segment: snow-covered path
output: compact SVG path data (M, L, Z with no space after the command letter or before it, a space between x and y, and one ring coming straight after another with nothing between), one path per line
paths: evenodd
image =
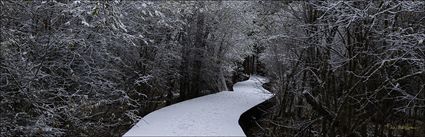
M236 83L233 87L234 91L224 91L213 94L200 97L182 102L162 108L147 115L128 131L124 136L246 136L238 123L240 115L249 109L272 97L272 94L260 86L266 81L266 79L258 76L251 76L249 80Z

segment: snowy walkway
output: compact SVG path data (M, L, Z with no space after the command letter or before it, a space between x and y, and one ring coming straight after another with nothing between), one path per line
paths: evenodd
M249 109L272 97L270 93L260 86L267 80L257 76L253 76L248 80L236 83L233 87L234 91L224 91L217 93L200 97L175 104L155 111L147 115L141 120L124 135L124 136L246 136L238 123L240 115Z

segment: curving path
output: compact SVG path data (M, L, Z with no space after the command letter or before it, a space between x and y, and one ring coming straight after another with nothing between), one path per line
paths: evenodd
M267 81L265 78L257 76L251 76L249 80L236 83L233 87L234 91L224 91L213 94L200 97L182 102L162 108L147 115L129 130L123 137L130 136L246 136L238 123L239 118L244 112L270 98L274 95L269 92L260 86Z

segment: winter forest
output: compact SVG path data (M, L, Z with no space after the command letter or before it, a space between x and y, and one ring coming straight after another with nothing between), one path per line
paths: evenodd
M346 0L302 1L284 0L262 1L228 1L224 0L208 1L148 1L126 0L100 1L87 0L0 0L0 136L88 136L93 137L122 136L145 116L150 113L170 105L204 96L216 95L223 91L233 91L238 82L246 80L255 75L267 78L268 82L263 85L273 96L242 115L239 123L246 136L260 137L425 137L425 2L414 0Z

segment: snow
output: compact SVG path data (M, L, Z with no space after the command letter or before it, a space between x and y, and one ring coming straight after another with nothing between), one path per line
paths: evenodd
M79 0L77 0L72 3L76 4L80 4L82 2Z
M209 95L200 97L182 102L160 109L149 114L143 118L123 136L126 136L246 136L238 123L238 121L242 113L272 97L273 95L260 86L268 80L259 76L251 76L249 80L236 83L233 87L234 91L224 91Z
M81 23L86 26L89 27L90 27L89 23L88 23L84 20L82 20Z

